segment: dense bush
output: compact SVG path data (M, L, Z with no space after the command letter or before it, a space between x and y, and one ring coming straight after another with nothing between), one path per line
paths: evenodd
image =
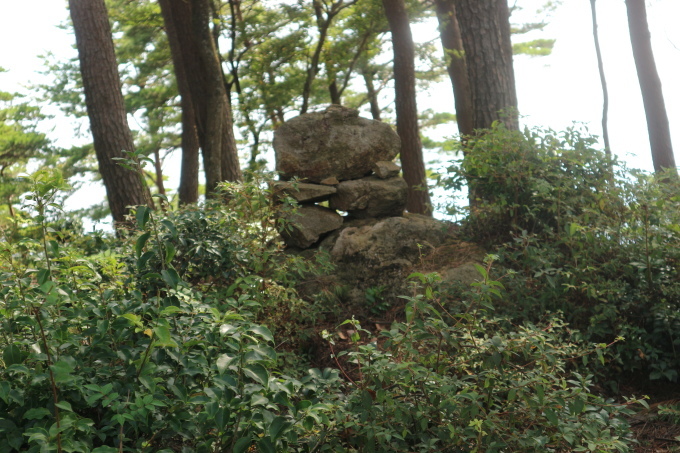
M508 329L503 320L494 319L491 312L491 298L500 294L501 283L488 279L487 269L480 268L483 278L463 302L466 311L453 311L432 288L437 275L414 274L419 288L407 301L405 322L396 322L378 338L362 343L360 332L371 335L354 321L347 321L353 326L355 349L341 353L349 356L356 369L352 392L340 402L334 420L341 432L332 440L342 445L334 451L350 451L409 452L468 452L627 451L631 442L627 425L621 417L631 411L624 406L591 394L592 376L577 373L578 365L593 360L602 360L606 346L587 347L571 339L571 332L557 316L541 324Z
M293 343L315 311L296 297L293 285L297 277L313 272L320 264L285 255L276 232L275 213L263 184L230 185L224 205L161 214L141 206L133 218L138 230L125 239L95 248L101 253L83 254L83 240L58 239L49 225L59 181L43 171L32 179L35 222L32 237L2 243L0 406L0 451L145 452L261 452L568 451L627 451L632 439L622 416L630 412L627 404L615 404L592 393L592 379L581 366L605 359L607 345L587 346L557 317L518 327L491 315L492 304L504 302L503 285L489 278L490 265L480 269L482 279L457 300L434 290L436 276L417 275L413 293L406 298L405 321L395 323L376 337L352 320L345 322L354 347L337 353L337 369L299 371L303 363L284 369L275 345L282 341Z
M266 267L279 248L269 224L272 214L253 204L264 192L257 188L234 187L231 196L254 207L240 210L238 222L211 209L203 220L194 210L162 219L145 207L137 209L136 220L140 232L118 248L119 252L86 257L56 240L48 224L58 180L43 172L35 177L32 197L41 238L2 243L3 285L0 311L2 362L0 373L0 451L194 451L244 451L254 444L260 451L311 450L319 441L315 425L323 421L326 405L308 397L319 385L313 376L334 376L317 372L298 379L278 374L272 331L255 320L272 307L292 303L291 290L281 290L277 277L291 275L282 256L272 271ZM263 240L253 240L253 230L259 232ZM204 228L198 232L189 228L197 223ZM180 273L197 281L193 287ZM209 278L219 279L219 288Z
M680 283L678 269L680 254L680 201L677 177L657 178L638 172L628 172L593 147L594 140L573 128L560 135L550 131L511 132L499 127L471 141L464 159L454 167L445 183L446 187L458 187L467 181L475 198L465 229L473 239L484 242L499 256L499 264L515 274L506 283L508 290L504 303L498 306L500 312L515 318L537 321L547 313L564 312L569 323L582 331L587 340L608 343L620 335L627 340L616 345L616 366L607 368L612 372L645 370L652 379L663 378L675 380L680 362L676 349L680 342Z

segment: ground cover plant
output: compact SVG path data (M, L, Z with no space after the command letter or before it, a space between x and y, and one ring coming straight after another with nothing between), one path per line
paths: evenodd
M315 336L315 324L322 323L323 309L297 297L294 286L305 275L324 272L329 263L323 259L305 259L285 253L276 229L287 227L276 221L278 209L295 209L294 205L273 206L266 185L260 181L224 187L227 196L218 203L174 211L158 196L159 211L137 207L128 237L103 239L55 228L56 197L62 187L60 177L42 170L30 178L33 216L28 224L11 227L2 244L2 284L0 304L0 451L147 452L271 452L556 451L629 451L634 442L624 417L632 413L636 400L609 399L594 392L594 382L605 359L624 367L626 356L616 335L608 342L583 341L594 333L569 326L557 311L536 321L506 310L515 300L518 284L492 276L511 268L511 251L501 249L480 268L479 282L460 291L440 287L436 275L414 274L412 293L404 295L404 314L380 334L364 328L348 314L344 325L329 328L322 339L337 367L320 369L305 361L300 336ZM337 331L349 333L350 347L339 348ZM516 234L504 232L503 245Z

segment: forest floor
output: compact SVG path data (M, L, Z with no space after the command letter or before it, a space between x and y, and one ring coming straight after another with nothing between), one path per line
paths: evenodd
M643 379L623 385L621 390L623 394L639 396L648 395L649 409L642 410L628 420L638 444L634 451L638 453L652 453L673 452L680 453L680 417L671 417L659 414L659 407L671 407L678 408L680 404L680 385L676 383L653 381Z

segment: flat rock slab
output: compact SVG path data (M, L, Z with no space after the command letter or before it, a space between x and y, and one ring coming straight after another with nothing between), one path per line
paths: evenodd
M343 223L343 218L336 212L330 209L318 206L301 206L294 212L285 215L280 219L288 224L282 233L283 239L287 245L296 247L302 249L308 248L317 242L323 234L333 231L341 227Z
M395 163L390 161L380 161L375 163L372 170L375 176L381 179L386 179L398 176L400 171L401 171L401 167Z
M271 185L275 199L279 200L287 196L291 197L301 204L328 200L330 197L338 191L335 187L326 185L303 183L298 183L283 181L277 181Z
M317 183L334 177L339 181L361 178L370 174L375 163L381 161L391 161L400 152L400 140L396 132L387 124L374 120L359 118L357 110L334 105L321 112L301 115L286 122L277 129L274 134L273 145L276 156L276 169L284 181L296 177L308 182Z
M403 178L395 177L388 179L380 179L373 176L360 179L341 182L337 187L337 193L331 196L329 204L330 208L347 212L352 218L366 218L397 217L402 215L405 208L407 196L407 184Z

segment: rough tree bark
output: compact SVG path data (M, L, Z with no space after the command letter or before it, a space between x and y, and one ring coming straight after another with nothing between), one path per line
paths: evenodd
M602 120L603 138L605 147L605 151L608 156L611 156L611 151L608 130L608 92L599 40L597 15L596 0L590 0L591 4L591 12L593 31L593 35L594 43L598 65L598 69L600 78L603 95L603 107Z
M383 0L384 10L389 23L392 39L394 58L395 103L397 118L397 132L401 139L401 147L400 156L404 178L408 185L407 210L413 213L432 215L432 206L428 190L418 123L418 114L416 102L414 48L409 19L404 0Z
M471 95L473 116L472 121L472 129L483 129L491 127L493 122L500 120L511 130L518 130L517 100L514 75L510 35L509 12L507 0L455 0L455 8L464 48Z
M643 100L654 168L657 174L666 170L676 171L676 165L672 145L669 124L660 79L656 67L651 44L651 37L648 26L645 2L644 0L626 0L629 29L634 58Z
M159 0L167 31L174 29L177 39L169 39L170 45L177 47L172 51L173 61L177 73L183 71L187 81L188 89L178 84L182 97L186 95L193 108L197 134L203 158L203 163L206 180L206 196L212 196L219 182L241 180L241 173L233 127L231 107L224 83L224 78L214 39L210 27L212 16L209 0ZM187 121L190 128L190 113L187 112Z
M100 172L105 186L110 209L116 226L124 226L129 206L152 205L150 194L140 175L119 165L114 159L126 157L124 151L131 152L135 151L132 135L128 124L108 16L104 0L93 0L87 1L69 0L70 13L75 33L88 115Z
M455 0L435 0L436 12L439 24L440 39L445 53L445 59L454 94L455 107L458 129L461 137L472 135L474 131L473 126L473 112L471 95L464 50L460 28L456 17Z
M180 182L178 194L180 205L196 203L198 199L199 151L200 147L196 123L196 115L191 94L191 90L186 72L188 64L183 59L176 22L173 17L175 11L169 4L169 0L159 0L164 18L165 29L174 65L174 71L179 93L180 93L182 129L181 138L181 146L182 152ZM190 33L190 29L183 29L182 33Z

